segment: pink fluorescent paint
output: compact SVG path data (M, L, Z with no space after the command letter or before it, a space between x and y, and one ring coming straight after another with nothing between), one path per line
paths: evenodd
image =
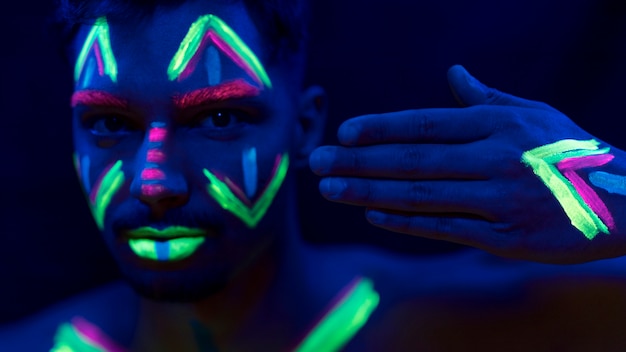
M615 227L615 222L610 212L604 203L597 194L575 171L583 168L598 167L604 165L614 159L614 156L610 154L603 154L601 155L594 155L583 157L577 157L565 159L555 165L571 183L587 205L599 216L609 229L613 230Z
M561 172L563 172L563 176L569 180L585 202L598 216L610 230L614 230L615 226L615 222L610 212L604 203L593 189L573 170L566 170Z
M251 85L242 79L235 80L222 83L216 86L206 87L199 89L174 97L173 100L174 105L179 109L183 109L197 106L205 104L229 100L248 98L254 97L260 95L260 89Z
M104 76L105 75L104 62L102 58L100 46L98 41L96 39L93 46L97 63L99 75Z
M167 129L160 127L154 127L149 130L149 142L157 142L155 143L163 142L167 134Z
M160 196L166 191L166 187L162 185L158 184L145 184L140 187L142 188L141 189L142 195L152 197L156 196Z
M166 178L165 173L161 170L157 168L147 168L142 171L141 175L141 179L144 180L163 180Z
M73 93L71 100L71 106L75 107L79 105L91 106L95 106L116 107L124 109L128 107L128 102L109 93L103 91L95 90L81 90Z
M106 167L100 175L98 179L94 185L89 196L89 198L92 204L95 204L96 200L96 197L99 191L103 179L108 173L114 165L114 163L112 163Z
M76 317L71 320L72 324L78 333L86 340L91 344L96 346L107 352L122 352L126 351L114 342L96 326L84 319L80 317Z
M239 199L243 201L246 205L250 206L252 203L243 190L227 177L221 181L223 181Z
M598 167L603 165L609 162L614 159L614 156L610 154L604 154L600 155L594 155L583 157L578 157L568 158L561 161L557 164L558 169L562 171L567 170L573 170L592 167Z
M161 163L165 161L165 155L161 150L154 148L148 150L146 160L150 163Z
M209 31L207 34L213 41L216 46L223 52L234 62L240 67L262 87L265 86L264 85L260 78L248 64L236 53L234 49L225 42L222 38L217 35L212 31Z

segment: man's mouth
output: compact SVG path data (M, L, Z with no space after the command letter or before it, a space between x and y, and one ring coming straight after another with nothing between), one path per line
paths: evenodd
M199 247L204 242L207 235L207 231L197 228L190 228L182 226L172 226L162 229L158 229L151 227L144 227L138 228L125 232L130 248L138 257L149 260L158 261L176 261L184 259L192 255Z

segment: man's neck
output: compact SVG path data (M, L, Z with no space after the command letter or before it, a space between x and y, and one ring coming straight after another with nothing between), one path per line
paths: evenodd
M285 229L286 235L268 246L220 291L201 301L190 303L169 303L142 299L132 351L183 351L237 349L285 350L306 329L328 302L326 291L335 293L334 289L311 290L310 265L314 263L312 250L302 242L298 228L295 214L286 214L286 219L291 219Z

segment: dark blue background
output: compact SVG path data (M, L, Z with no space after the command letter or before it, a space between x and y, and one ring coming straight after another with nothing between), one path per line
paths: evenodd
M455 106L446 81L446 70L453 64L461 64L485 83L512 94L549 103L564 112L589 132L619 148L626 148L623 121L626 117L626 12L623 0L500 0L350 1L315 0L316 11L309 80L327 87L331 101L331 114L324 143L334 144L336 127L345 119L362 114L417 108ZM68 104L71 89L70 68L64 65L51 38L45 32L44 20L52 6L52 1L17 1L10 10L2 11L0 26L2 37L0 147L0 265L1 271L0 322L10 321L84 289L117 277L117 273L98 236L75 178L71 161L70 112ZM300 188L306 239L316 242L357 242L373 244L392 250L430 256L460 247L383 232L367 225L363 218L363 210L324 201L317 192L317 178L305 169L301 174Z

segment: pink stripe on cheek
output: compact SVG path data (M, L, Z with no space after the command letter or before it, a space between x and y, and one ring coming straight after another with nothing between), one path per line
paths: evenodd
M150 184L146 185L142 185L141 187L141 191L144 196L158 196L164 193L166 190L165 186L157 184Z
M164 180L166 177L163 171L159 169L155 168L147 168L142 171L141 176L142 180Z
M157 149L149 149L147 153L147 159L146 157L147 162L152 163L161 163L165 161L165 155L161 150Z
M155 127L150 129L149 134L149 142L163 142L167 134L167 130L164 128L159 127Z

